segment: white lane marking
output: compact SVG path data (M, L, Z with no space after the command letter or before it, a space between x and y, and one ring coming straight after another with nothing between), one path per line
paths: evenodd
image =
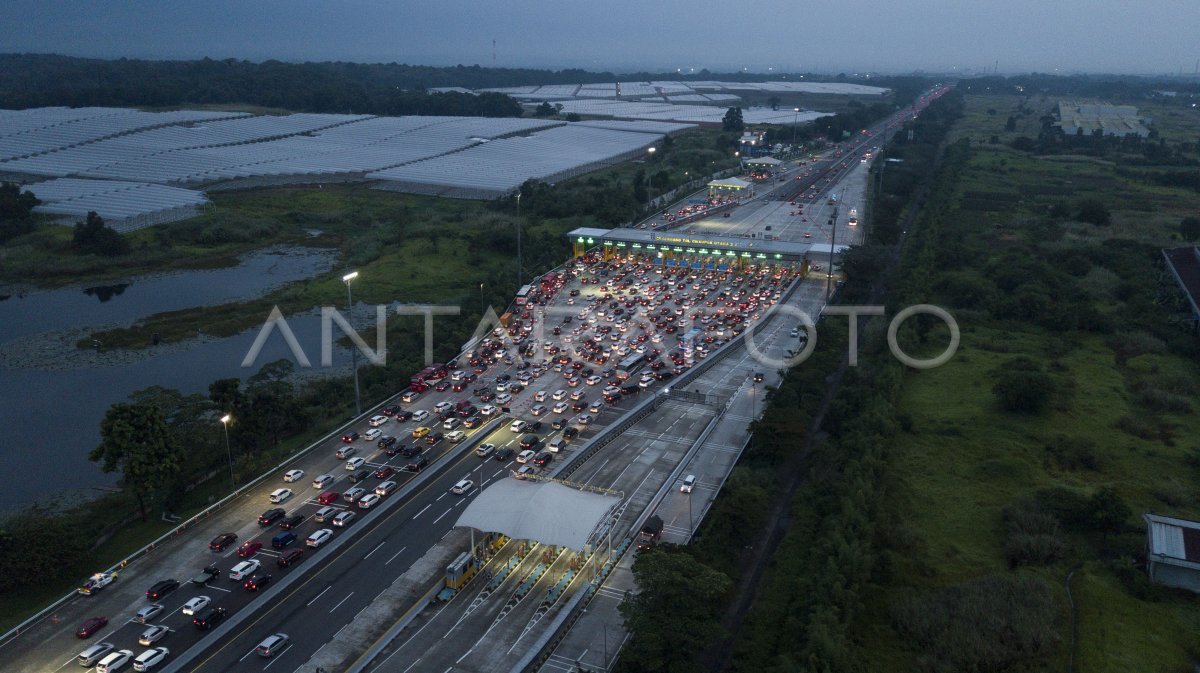
M446 510L443 514L438 516L432 523L436 523L447 514L449 514L453 506L453 504L451 508Z
M289 642L287 646L282 650L276 654L271 658L271 661L264 666L263 669L269 668L272 664L279 660L282 654L284 654L287 650L291 648L294 643Z
M422 514L430 507L431 507L432 503L430 503L424 508L419 512L412 517L414 519L418 517Z
M367 558L380 548L387 542L385 541L383 542L382 542L364 556L363 559L364 560Z
M403 547L392 556L389 560L385 562L385 565L389 564L393 560L403 552L404 552L407 547L405 547L407 546Z
M306 606L310 606L332 587L332 585L325 589L307 603L306 602Z
M331 613L334 611L353 595L354 591L352 591L348 594L332 608L328 611Z

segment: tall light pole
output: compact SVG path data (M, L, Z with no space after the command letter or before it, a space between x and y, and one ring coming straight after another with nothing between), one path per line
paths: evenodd
M484 294L484 283L481 282L480 285L481 309L481 315L486 313L486 308Z
M354 377L355 398L356 408L356 416L361 415L361 404L357 360L357 345L351 340L350 348L352 353L352 365ZM353 312L353 308L351 288L351 282L358 277L358 272L354 271L343 276L342 279L347 288L348 304L348 320L353 331L353 323L352 318Z
M646 176L647 198L647 208L649 212L651 201L651 176L649 163L647 165ZM652 146L647 149L649 159L653 159L656 148Z
M522 255L522 232L520 210L521 191L519 187L516 197L517 214L516 223L517 245L517 288L519 289L522 285L522 268L523 264Z
M219 419L222 423L224 428L225 441L227 450L227 454L230 471L231 481L231 485L236 491L236 481L234 475L231 450L228 429L228 425L232 418L231 414L226 414Z
M798 125L798 115L800 108L795 106L794 111L793 138L792 146L793 144L793 151L795 151L797 133Z

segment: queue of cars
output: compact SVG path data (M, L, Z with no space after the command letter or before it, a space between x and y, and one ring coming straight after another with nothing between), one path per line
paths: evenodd
M479 457L518 464L518 479L544 468L607 407L689 367L707 348L731 338L744 327L745 319L762 311L775 300L788 280L787 273L753 269L745 277L726 272L655 268L640 259L602 261L591 255L564 272L544 276L538 294L500 330L445 371L452 395L435 403L419 394L408 397L423 410L391 405L366 421L367 428L345 432L332 458L344 467L320 473L308 481L304 469L290 469L281 476L285 485L272 490L266 498L270 506L256 520L262 539L239 540L237 532L221 533L208 543L212 553L224 553L236 546L236 564L208 563L188 583L202 594L188 597L178 608L166 609L162 600L182 585L176 579L163 580L146 591L149 602L134 618L145 625L137 642L148 649L139 655L108 642L96 644L78 655L82 665L104 664L109 671L131 663L149 670L168 658L171 652L160 644L173 631L160 621L178 612L202 632L222 622L235 607L205 589L226 579L240 584L246 595L255 595L304 558L306 551L319 548L398 489L400 472L418 473L429 465L429 451L465 440L467 431L504 412L519 417L532 400L546 401L549 408L515 420L510 427L521 447L482 445L475 451ZM532 325L556 299L573 309L553 330L554 334L535 339ZM97 617L80 626L77 636L89 639L107 625L107 617ZM679 337L692 323L699 323L700 337L684 355ZM477 483L464 478L450 487L453 494L466 497L476 491ZM503 367L486 386L480 379L491 367ZM335 489L341 473L355 485L345 491ZM277 641L259 651L273 654L282 650ZM275 556L275 569L267 569L265 555ZM578 278L580 287L557 294ZM301 492L308 483L317 495L310 497Z

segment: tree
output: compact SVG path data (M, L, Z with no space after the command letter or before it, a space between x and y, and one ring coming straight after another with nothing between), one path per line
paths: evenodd
M16 183L5 182L0 185L0 243L32 230L34 225L32 209L42 202L29 191L22 192Z
M1016 124L1017 120L1015 116L1009 116L1006 122L1005 127L1005 132L1015 132L1016 128Z
M130 248L128 241L119 233L107 226L104 221L94 210L87 214L86 222L77 223L74 229L73 242L76 247L85 252L97 253L107 256L118 256L128 253Z
M1081 201L1078 205L1078 220L1098 226L1106 226L1110 224L1111 218L1109 211L1102 202L1094 199L1088 199Z
M622 658L624 671L682 671L695 669L694 657L722 633L717 614L731 583L727 576L702 564L685 551L660 548L639 554L632 569L641 592L626 597L619 607L627 628L634 634Z
M1038 368L1015 368L1011 362L1007 367L998 373L992 390L1003 409L1011 412L1029 414L1039 414L1045 409L1054 391L1054 383L1052 378Z
M1107 546L1107 534L1112 533L1119 533L1124 527L1126 522L1131 515L1131 510L1120 495L1111 486L1106 486L1099 489L1090 499L1090 507L1093 527L1102 532L1102 544Z
M778 96L772 96L768 98L768 103L773 111L777 111L782 101Z
M554 116L556 113L556 109L547 102L544 102L535 108L534 115L536 116L543 117Z
M744 129L744 125L742 109L739 107L730 107L727 111L723 119L723 130L741 133Z
M123 475L122 485L137 498L141 519L147 520L147 504L159 501L180 471L181 450L169 427L162 411L154 404L143 402L134 404L118 403L110 407L101 423L101 444L89 453L89 460L101 463L101 469L108 474L120 469Z
M1182 238L1188 242L1194 242L1200 239L1200 217L1189 216L1182 219L1179 226L1179 231Z

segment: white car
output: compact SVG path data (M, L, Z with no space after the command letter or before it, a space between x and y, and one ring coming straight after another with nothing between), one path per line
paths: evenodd
M513 475L515 479L524 480L531 476L535 476L537 474L537 470L534 466L528 465L523 465L517 469Z
M567 392L563 389L557 389L552 395L553 400L563 400L567 396Z
M346 471L353 471L358 469L364 465L366 461L364 457L355 457L346 461L345 466Z
M568 409L568 405L565 401L561 401L556 403L552 409L553 412L557 414L562 414Z
M581 390L574 390L570 395L570 399L574 401L578 401L582 399L586 394Z
M147 671L162 662L169 654L169 650L164 647L156 647L145 651L134 660L133 667L135 671Z
M501 405L506 404L512 400L512 395L508 393L500 393L495 399L496 402Z
M443 401L435 404L435 412L440 413L445 412L453 406L449 401Z
M535 393L534 397L535 401L539 402L543 402L547 399L548 395L547 391L542 390Z
M536 452L532 450L523 450L517 455L516 460L517 463L522 464L528 463L531 460L536 456Z
M487 404L480 408L479 414L484 417L489 417L497 413L498 409L493 405Z
M589 424L592 420L591 416L587 414L583 414L576 418L576 423L581 426L585 426Z
M163 606L159 604L151 604L143 607L136 612L134 619L139 622L145 624L164 610Z
M379 503L381 499L381 496L375 493L370 493L363 496L357 501L357 506L361 509L367 509ZM335 519L335 526L337 523Z
M315 522L322 523L331 518L337 513L338 509L331 506L325 506L315 512L313 518Z
M139 639L139 644L149 647L169 633L170 629L165 625L159 625L152 626L143 631Z
M599 413L601 409L603 404L601 400L596 400L591 404L589 408L589 412L594 413Z
M351 523L356 516L356 513L352 511L344 511L333 517L332 524L336 526L344 527Z
M374 428L380 426L384 424L389 420L387 416L379 415L371 417L368 421L369 425Z
M196 596L185 603L182 608L182 614L190 616L194 616L201 610L211 603L211 598L207 596Z
M333 483L335 480L335 476L328 474L322 474L315 478L312 483L313 488L318 489L322 489Z
M111 653L101 660L96 669L97 673L113 673L124 667L134 656L133 652L129 650L119 650Z
M306 540L306 545L315 548L320 546L330 539L333 535L333 531L330 529L320 529L309 536Z
M243 561L238 563L230 570L229 575L230 580L236 581L240 581L255 573L261 567L261 562L256 559Z
M496 448L495 444L489 443L485 443L478 446L475 450L475 454L480 457L486 458L492 455Z
M513 421L510 425L510 431L514 433L523 433L528 425L526 421L517 419Z
M295 469L287 471L284 475L283 480L288 483L296 482L303 478L304 474L304 470Z
M585 383L590 386L598 385L603 379L599 376L595 375L591 375L585 379Z
M430 416L430 412L426 410L418 410L413 413L411 420L417 422L423 421Z
M456 483L450 490L450 492L456 495L463 495L470 492L472 490L474 485L472 480L468 479L463 479Z
M376 487L374 492L379 496L383 496L387 495L397 488L397 482L389 480L382 482L378 485Z
M382 434L382 430L376 428L372 428L363 433L363 439L369 442L376 441Z
M278 504L284 502L292 497L293 491L287 488L280 488L272 492L269 496L270 502ZM354 460L364 460L361 458L351 459Z
M697 480L696 476L688 474L684 479L680 487L680 493L692 493Z

